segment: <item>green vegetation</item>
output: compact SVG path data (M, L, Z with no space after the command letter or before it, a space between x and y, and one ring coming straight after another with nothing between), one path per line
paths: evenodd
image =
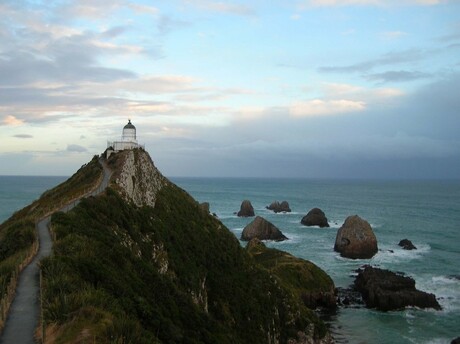
M95 343L265 343L276 338L283 343L289 338L297 338L297 331L306 329L315 324L315 336L322 337L325 333L325 327L300 299L279 284L279 279L271 275L268 270L259 266L228 229L219 221L202 210L190 196L173 184L167 184L159 193L155 207L137 207L123 200L117 192L109 188L104 195L84 200L69 213L56 213L52 218L52 229L55 235L54 254L41 262L44 281L44 320L48 328L59 328L53 335L58 343L65 343L88 335Z
M0 301L6 300L11 297L11 292L8 296L8 289L11 284L15 284L16 278L22 265L29 258L34 254L34 248L37 244L37 236L35 227L35 223L48 214L81 195L96 185L99 179L102 175L102 169L95 156L89 163L85 165L70 178L65 182L46 192L37 200L30 205L17 212L0 226Z
M288 253L276 249L268 248L260 241L254 240L247 245L247 250L258 264L278 278L279 282L285 289L290 291L297 299L302 299L307 306L313 308L318 306L335 307L335 286L330 276L317 266L311 262L295 257Z

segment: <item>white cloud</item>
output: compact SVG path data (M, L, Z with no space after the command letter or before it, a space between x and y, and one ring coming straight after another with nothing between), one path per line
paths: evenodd
M2 122L3 122L4 125L12 126L16 126L21 125L25 122L23 120L19 119L12 115L9 115L5 117Z
M446 3L450 0L308 0L300 2L300 7L304 9L314 7L342 6L389 6L412 5L423 5L427 6L432 5L438 5L444 3Z
M379 35L382 39L387 40L395 40L403 37L408 35L408 33L400 31L385 31L387 32L383 32Z
M186 0L185 3L192 5L200 9L210 11L223 13L236 15L243 16L251 16L255 14L255 10L248 6L240 4L236 4L222 1L202 0Z
M362 101L355 101L343 99L339 100L329 100L313 99L315 100L297 102L292 104L289 110L291 115L295 117L323 116L326 115L335 115L352 112L362 111L366 109L366 104Z

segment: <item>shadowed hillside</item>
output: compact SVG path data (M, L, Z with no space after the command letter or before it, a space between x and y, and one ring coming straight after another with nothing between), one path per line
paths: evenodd
M319 280L309 280L303 293L301 284L292 289L289 282L283 282L283 275L270 270L269 261L258 263L253 255L243 248L235 237L220 221L201 209L193 198L161 175L146 152L142 150L120 152L110 157L108 164L114 171L110 186L103 195L82 200L79 205L67 213L57 212L52 217L51 231L55 240L52 255L42 260L43 325L45 342L68 343L308 343L327 343L332 342L325 326L306 305L304 296L314 290L329 292L335 286L324 272L312 264L301 260L291 261L295 266L312 272ZM289 258L282 263L289 267Z

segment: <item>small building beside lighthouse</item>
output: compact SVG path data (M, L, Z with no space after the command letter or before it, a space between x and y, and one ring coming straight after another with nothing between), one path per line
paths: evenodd
M134 149L139 148L144 148L144 146L139 144L137 138L136 132L136 128L129 119L128 122L123 128L121 139L120 141L107 141L107 149L109 156L111 153L118 152L124 150Z

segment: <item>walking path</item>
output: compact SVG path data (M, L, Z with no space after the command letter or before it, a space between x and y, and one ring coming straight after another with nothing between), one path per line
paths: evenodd
M38 232L39 242L39 248L37 254L29 265L20 274L16 290L16 294L9 311L3 331L0 338L0 344L35 344L36 342L34 337L35 331L39 324L40 305L39 302L40 289L39 274L39 268L38 264L41 259L51 254L52 246L52 240L49 231L50 215L37 223L36 227ZM77 205L81 198L98 195L107 188L112 172L101 158L99 161L103 168L103 179L96 189L73 202L58 210L60 211L67 212Z

